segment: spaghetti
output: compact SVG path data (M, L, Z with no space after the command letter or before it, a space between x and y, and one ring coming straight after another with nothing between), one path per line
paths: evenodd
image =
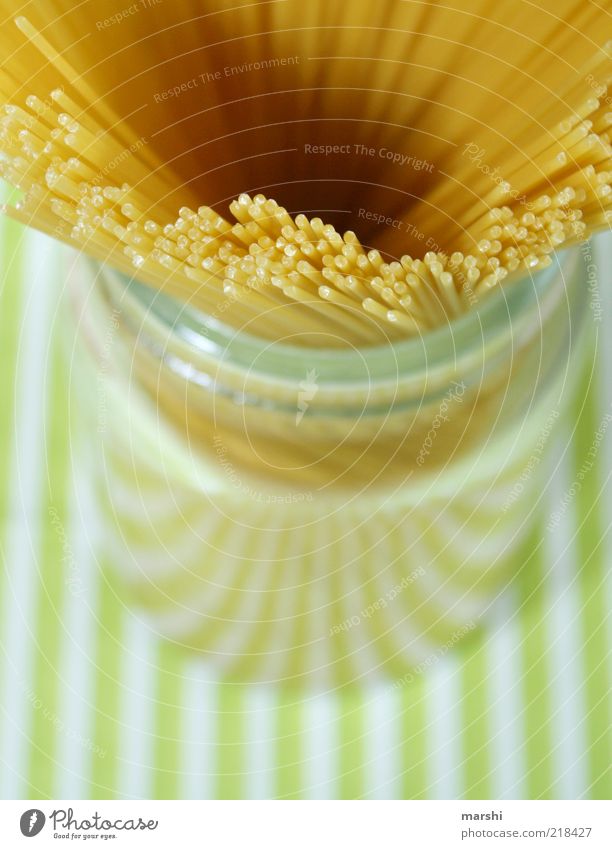
M440 8L428 4L394 3L378 12L362 7L343 26L321 4L298 29L287 28L294 1L215 8L197 18L150 3L125 16L120 8L101 20L81 10L78 22L66 3L47 3L50 36L23 16L16 19L22 43L5 27L0 41L9 58L0 76L4 113L0 123L1 176L23 193L6 212L206 312L264 338L280 339L290 326L300 327L299 344L320 345L319 331L326 332L326 346L369 345L425 332L470 309L491 288L549 264L551 252L586 238L612 221L612 117L608 87L612 79L612 41L599 49L590 38L609 22L605 11L567 0L556 15L524 3L507 14L494 12L491 2ZM339 184L355 218L379 223L360 240L351 229L343 233L320 217L294 213L262 192L243 193L228 205L234 220L218 212L221 180L233 169L229 185L269 159L262 172L272 190L271 170L280 157L285 167L297 153L302 160L295 177L275 186L292 201L296 185L305 184L324 202L328 189ZM100 85L101 62L91 61L110 33L119 40L118 65L125 72L134 58L134 74L107 95ZM285 125L281 108L292 94L311 107L306 119ZM345 82L351 69L359 82L368 64L376 73L355 113L355 88ZM295 77L300 64L273 48L272 40L306 54L306 80ZM521 26L530 33L512 65L505 56L504 39L514 46ZM236 42L242 63L219 65L219 46ZM233 137L239 138L231 162L219 167L219 149ZM366 57L364 33L380 36L379 56ZM258 124L257 108L268 96L273 103ZM157 125L141 114L162 105ZM321 68L326 46L331 50L328 79ZM463 49L466 55L461 75L452 71ZM439 48L425 63L425 43ZM427 161L410 152L424 144ZM312 180L302 179L304 163L311 166ZM167 83L162 90L150 87L162 75ZM82 37L84 19L96 37ZM162 56L163 75L152 56ZM237 97L239 85L247 87L247 96ZM193 145L194 128L203 141ZM227 37L238 22L238 36Z

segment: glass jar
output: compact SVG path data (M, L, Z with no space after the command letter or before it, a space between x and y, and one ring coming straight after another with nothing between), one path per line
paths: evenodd
M325 333L318 348L258 339L225 326L217 317L204 316L105 267L91 265L74 279L73 294L90 354L87 383L95 388L98 446L110 558L125 583L126 592L159 634L207 657L223 679L285 681L331 685L372 678L397 679L473 631L510 578L517 549L529 530L545 445L569 393L587 308L578 249L562 253L550 268L489 293L468 314L422 337L364 349L325 348Z

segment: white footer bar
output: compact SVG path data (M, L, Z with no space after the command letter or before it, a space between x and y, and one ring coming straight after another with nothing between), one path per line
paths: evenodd
M317 849L324 846L376 849L380 847L436 847L522 847L553 846L607 849L612 846L612 803L608 801L507 801L501 802L407 801L80 801L0 801L0 844L4 847L40 847L72 844L157 847L264 847L268 849Z

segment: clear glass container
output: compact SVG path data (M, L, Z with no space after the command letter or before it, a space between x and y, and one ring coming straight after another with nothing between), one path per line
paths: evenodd
M88 352L84 368L97 420L90 429L96 436L110 560L121 575L128 595L157 632L187 649L204 654L222 677L232 680L290 681L325 686L372 678L398 679L465 637L482 620L516 568L516 552L530 529L545 445L569 395L587 308L579 250L563 252L550 268L492 292L463 317L420 338L363 349L333 349L302 347L249 337L99 265L88 264L75 276L73 299Z

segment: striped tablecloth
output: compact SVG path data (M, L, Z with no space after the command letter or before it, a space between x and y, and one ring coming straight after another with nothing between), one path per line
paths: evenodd
M472 632L407 685L310 693L249 685L218 685L205 665L157 639L125 604L100 555L100 532L78 402L69 380L71 351L59 305L70 252L5 220L0 230L0 559L0 797L5 798L583 798L610 798L612 792L611 685L612 677L612 536L612 427L606 427L612 408L612 289L609 284L610 243L601 244L598 255L602 320L592 322L594 355L583 378L590 386L587 404L579 404L559 429L538 529L516 562L516 580L498 604L486 628ZM547 530L553 511L562 511L554 531Z

